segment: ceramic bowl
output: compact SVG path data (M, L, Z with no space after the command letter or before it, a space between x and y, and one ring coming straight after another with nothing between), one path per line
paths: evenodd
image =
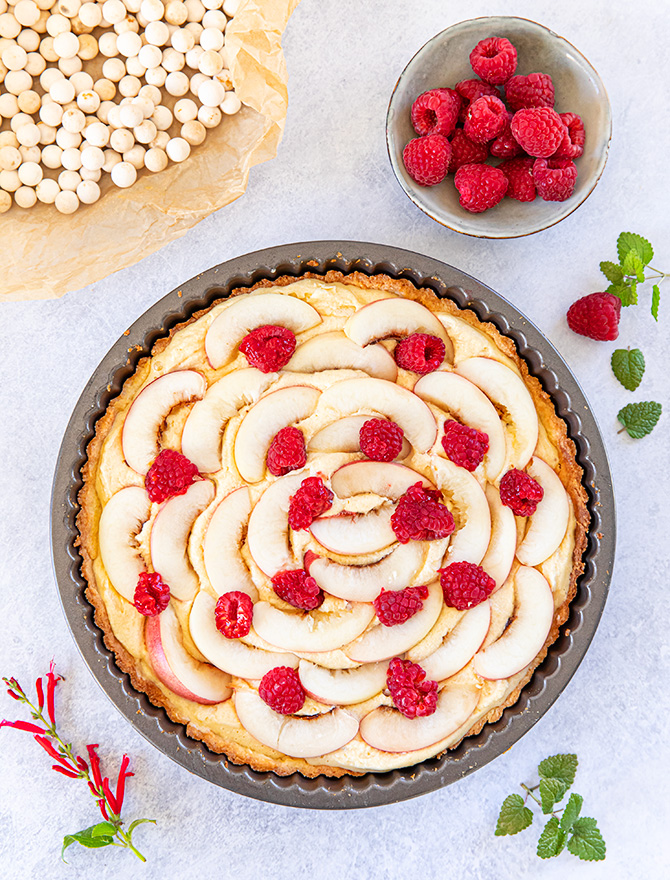
M395 175L409 198L423 211L439 223L457 232L478 237L496 239L525 236L553 226L576 210L592 192L601 176L606 162L611 134L611 109L603 83L593 66L570 42L540 24L519 17L491 16L460 22L437 34L418 51L403 71L394 89L387 112L386 131L388 152ZM410 111L414 100L426 90L441 87L452 87L461 80L475 77L469 62L469 54L479 41L490 36L507 37L518 52L517 75L540 71L549 74L554 82L557 112L575 112L583 119L586 133L585 153L576 160L578 175L573 195L564 202L545 202L538 197L529 204L506 198L494 207L480 214L470 213L460 206L452 175L434 187L419 186L406 172L402 159L402 152L406 144L417 135L411 124Z

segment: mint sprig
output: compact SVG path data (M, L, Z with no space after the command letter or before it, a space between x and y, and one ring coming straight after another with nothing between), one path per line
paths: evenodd
M537 804L545 815L551 814L542 831L537 846L537 855L543 859L559 856L564 849L583 860L604 860L606 856L606 846L594 818L580 817L583 800L582 796L573 792L563 808L555 809L555 805L563 799L574 782L578 762L576 754L559 754L547 758L538 765L539 782L533 787L521 784L526 793L525 798L518 794L510 794L502 804L495 832L496 836L516 834L533 824L534 814L527 804L529 798Z
M618 349L613 352L611 360L611 366L614 374L618 380L627 390L632 391L636 390L640 383L644 374L645 368L645 359L641 349Z
M635 305L638 301L638 286L650 281L661 281L669 275L650 265L654 255L653 247L649 241L636 233L622 232L617 239L617 254L620 262L604 261L600 262L600 268L610 284L606 291L620 298L623 306ZM657 321L660 301L660 290L658 282L653 284L652 291L651 314Z

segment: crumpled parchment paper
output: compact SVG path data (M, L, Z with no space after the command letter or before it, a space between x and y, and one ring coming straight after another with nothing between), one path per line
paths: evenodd
M244 105L237 115L224 118L220 126L209 130L204 144L194 148L189 158L156 174L144 172L136 184L126 190L115 187L106 174L101 185L103 195L96 204L81 207L75 214L63 216L51 205L39 204L28 210L13 207L0 218L3 264L0 270L0 301L51 298L87 285L136 262L187 232L206 216L243 195L251 167L275 156L283 131L287 107L287 74L280 39L290 16L300 0L244 0L226 31L226 47L234 58L231 67L234 88Z

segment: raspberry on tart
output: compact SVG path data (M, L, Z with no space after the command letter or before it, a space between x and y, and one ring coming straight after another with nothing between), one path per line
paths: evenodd
M159 615L168 606L170 599L170 589L158 573L142 572L139 576L134 596L134 604L139 613L147 617Z
M420 665L396 657L390 661L387 674L387 686L395 706L402 714L409 718L424 717L431 715L437 710L437 681L426 680L426 674Z
M288 519L289 527L296 531L307 529L316 518L329 510L332 505L334 495L319 476L312 476L304 479L296 493L291 498L289 504Z
M286 426L278 431L269 446L267 456L267 468L274 476L283 476L291 471L303 468L307 461L304 436L300 430L294 426Z
M244 354L250 366L255 367L265 373L280 371L289 362L296 348L296 336L290 329L275 325L264 325L256 328L243 338L238 349Z
M287 715L297 713L302 707L305 700L305 693L298 674L295 669L285 666L280 666L272 669L265 674L260 682L259 693L262 700L272 709L276 712Z
M228 639L238 639L248 635L251 629L253 614L253 603L249 595L240 591L231 591L221 595L218 599L215 606L215 616L216 628Z
M145 487L151 501L161 503L171 497L184 494L199 474L197 466L180 453L172 449L163 449L155 459L145 477Z
M542 500L544 493L542 486L527 473L518 469L512 469L503 476L500 482L500 498L503 505L509 507L516 516L531 516L535 513L538 503Z
M373 603L377 617L383 625L389 627L403 624L423 608L423 602L428 596L427 586L409 587L402 590L394 591L388 591L383 589Z
M396 509L391 518L391 526L398 541L404 544L411 540L420 541L428 541L447 537L454 531L455 525L451 512L441 501L441 493L436 490L425 489L420 481L408 489L400 499Z
M400 454L403 443L404 431L395 422L384 419L373 418L366 421L362 426L359 433L359 440L361 452L373 461L390 462Z
M397 364L402 368L424 375L439 368L445 358L445 343L438 337L424 333L414 333L399 342L395 348L394 355Z
M470 471L474 471L481 463L489 447L489 439L487 434L452 420L444 423L444 434L441 441L443 447L448 458L456 464Z
M495 581L479 566L471 562L463 561L453 563L443 569L439 569L440 577L440 582L443 592L445 604L460 610L466 610L474 607L489 597L496 585Z
M309 575L304 569L278 571L271 580L274 591L282 599L292 606L306 610L313 610L321 606L325 597L323 592L314 578Z

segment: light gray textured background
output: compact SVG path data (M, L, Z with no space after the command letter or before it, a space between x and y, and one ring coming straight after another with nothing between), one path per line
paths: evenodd
M669 787L667 590L669 514L668 413L652 435L638 442L617 434L616 411L631 400L669 400L666 336L670 323L670 285L666 285L660 325L653 323L646 304L623 314L619 344L643 347L648 373L634 395L619 386L607 365L615 344L593 342L570 333L563 316L576 297L603 288L598 261L614 257L616 236L625 228L645 234L656 247L655 265L670 268L668 229L670 118L657 90L667 79L666 42L670 13L666 0L584 0L559 4L548 0L409 0L302 0L283 39L290 76L290 109L278 158L252 171L246 195L141 263L62 299L0 305L0 421L1 597L0 673L31 682L55 658L66 679L57 706L62 725L78 746L99 741L103 757L114 762L127 750L137 776L129 782L126 815L156 817L159 826L138 831L137 839L149 862L143 867L124 851L71 851L69 868L58 863L61 835L95 822L95 811L82 786L48 771L47 759L26 733L0 730L0 878L236 878L318 877L322 880L407 878L628 878L668 876L667 792ZM286 242L338 237L382 242L420 251L465 269L510 299L546 333L574 370L596 412L611 459L620 525L617 559L610 597L593 644L575 677L552 709L511 751L456 785L417 800L364 812L309 812L263 804L226 792L192 776L148 745L113 708L82 662L61 611L51 571L49 540L49 493L57 451L72 407L101 356L134 319L166 292L208 266L258 248ZM384 143L384 114L395 79L414 52L437 31L457 21L482 14L516 14L536 19L571 40L598 69L610 94L615 132L605 175L589 201L558 226L532 238L490 243L449 233L421 214L404 195L391 174ZM585 797L584 814L596 816L609 846L605 863L583 864L567 854L544 864L534 854L538 829L513 838L493 837L499 803L521 781L529 781L540 758L563 750L576 751L581 761L575 788ZM15 717L15 703L0 694L0 717Z

